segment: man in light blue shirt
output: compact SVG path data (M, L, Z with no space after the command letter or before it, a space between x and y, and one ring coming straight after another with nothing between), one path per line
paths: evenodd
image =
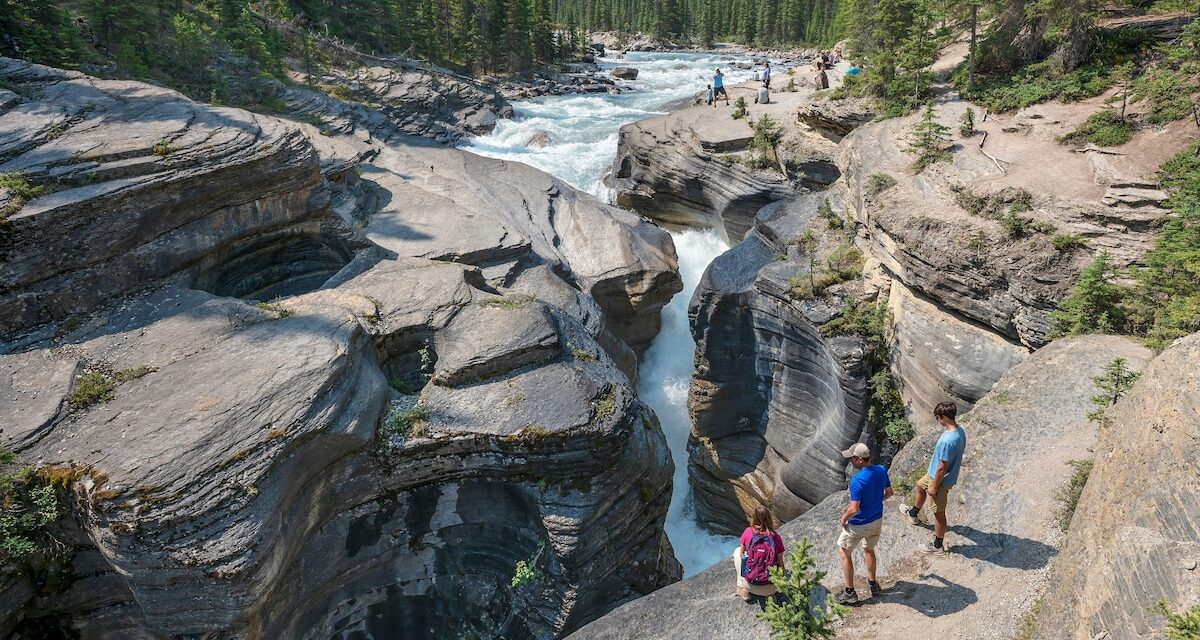
M957 406L953 403L940 403L935 407L934 416L944 429L936 444L925 476L916 484L914 505L910 508L901 503L900 509L912 524L919 524L918 515L927 497L932 497L935 520L935 537L933 542L917 548L920 552L928 554L939 554L944 552L944 539L947 528L946 512L949 490L956 484L966 445L966 433L956 422Z

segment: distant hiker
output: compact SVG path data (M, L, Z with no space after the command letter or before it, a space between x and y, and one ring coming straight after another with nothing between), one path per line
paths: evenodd
M712 84L707 85L706 98L706 105L713 105L714 101L714 93Z
M768 89L770 88L771 70L771 66L768 60L765 64L764 69L762 73L763 87Z
M814 77L814 83L817 90L829 89L828 77L824 69L820 69Z
M876 558L874 549L882 531L884 500L892 497L893 492L887 472L883 465L870 465L870 451L866 444L857 443L841 453L858 471L850 481L849 490L849 504L841 519L841 531L837 543L845 582L843 591L835 595L835 601L841 604L848 604L863 601L882 591L876 580ZM869 584L865 597L860 597L855 589L853 558L853 552L862 541Z
M770 93L768 87L764 86L757 89L755 100L755 103L766 104L770 102L769 93Z
M746 602L751 602L755 596L764 597L775 595L777 588L770 580L769 570L774 565L785 571L784 546L782 539L774 529L774 522L770 511L761 505L755 509L751 522L740 537L740 546L735 550L733 558L737 572L737 594Z
M714 98L713 101L713 105L715 108L715 100L720 97L724 96L727 106L729 105L729 97L723 85L723 74L718 67L714 76L712 85Z
M957 407L953 402L939 403L934 410L935 418L943 428L943 432L938 439L925 476L915 486L916 495L914 505L910 508L901 503L899 508L912 524L919 524L918 515L928 495L932 497L935 520L935 537L933 541L919 547L918 551L928 554L944 553L944 539L947 528L948 491L956 484L966 445L966 433L956 422Z

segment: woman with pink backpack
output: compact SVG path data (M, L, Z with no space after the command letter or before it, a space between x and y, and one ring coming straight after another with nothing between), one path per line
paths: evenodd
M782 539L774 529L773 517L768 509L759 505L755 510L750 524L741 535L739 547L735 550L733 558L737 572L737 593L744 601L749 603L756 597L767 597L775 595L777 588L770 580L769 570L773 566L779 567L781 571L786 569L784 562L784 545Z

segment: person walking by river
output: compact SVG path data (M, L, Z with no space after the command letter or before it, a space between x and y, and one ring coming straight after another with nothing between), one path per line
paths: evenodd
M769 90L770 88L771 73L771 69L770 62L766 60L762 75L763 87Z
M723 74L720 68L717 68L712 83L713 99L712 103L715 108L716 104L716 100L723 96L727 106L730 104L728 95L723 83Z
M849 604L865 601L882 590L876 580L876 558L874 550L882 532L884 500L891 498L893 493L887 471L882 465L870 465L870 449L863 443L857 443L841 453L857 471L849 485L849 505L841 517L841 531L837 543L845 585L843 591L835 595L835 601L841 604ZM853 552L862 542L868 577L868 588L863 596L856 591Z
M900 510L912 524L919 524L918 515L927 498L932 498L934 515L936 521L933 541L919 547L918 551L927 554L944 554L944 539L947 529L947 519L948 493L957 481L967 441L965 431L956 422L957 406L953 402L939 403L934 410L934 417L943 428L943 432L938 439L925 476L916 483L914 505L910 508L901 503Z

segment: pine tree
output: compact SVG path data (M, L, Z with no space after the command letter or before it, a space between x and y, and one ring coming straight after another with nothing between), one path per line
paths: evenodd
M946 158L949 154L945 147L949 140L949 128L939 123L936 119L936 115L932 102L928 102L920 119L914 126L910 143L907 150L918 156L913 166L919 171L936 162Z
M833 638L836 633L833 623L845 616L848 610L834 602L831 595L827 594L825 603L813 602L813 594L819 592L825 572L817 571L811 545L805 537L788 553L787 563L792 573L786 574L777 567L771 567L771 581L778 589L778 596L767 600L766 610L757 616L768 624L771 638L777 640L812 640Z
M1074 335L1090 333L1109 333L1124 326L1125 314L1121 304L1123 300L1123 289L1115 283L1117 273L1107 253L1101 252L1082 273L1079 280L1067 298L1060 303L1059 310L1052 314L1055 335Z

